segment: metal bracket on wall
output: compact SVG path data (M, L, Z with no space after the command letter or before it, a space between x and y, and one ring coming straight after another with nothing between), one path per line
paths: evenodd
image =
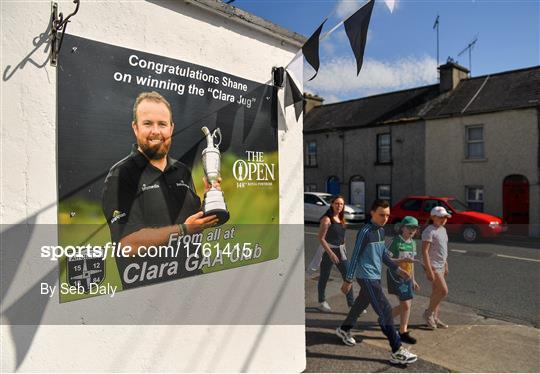
M273 67L272 69L274 86L281 88L284 86L284 77L285 69L282 67Z
M57 61L59 52L61 48L64 35L70 18L78 12L80 4L80 0L73 0L73 2L76 6L75 10L64 19L62 12L58 13L58 4L56 1L52 1L51 6L51 43L50 58L50 62L52 66L57 66Z

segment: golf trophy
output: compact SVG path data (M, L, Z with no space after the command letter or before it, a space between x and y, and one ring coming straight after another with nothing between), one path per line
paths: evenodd
M216 186L220 177L220 152L218 148L222 138L220 129L216 128L212 134L207 127L200 128L206 137L207 142L207 146L202 152L202 162L207 181L210 185L210 189L205 194L203 204L203 212L205 217L207 216L216 215L218 219L217 226L224 224L229 220L230 215L225 204L224 195L222 191L216 188ZM219 143L214 144L213 138L219 135Z

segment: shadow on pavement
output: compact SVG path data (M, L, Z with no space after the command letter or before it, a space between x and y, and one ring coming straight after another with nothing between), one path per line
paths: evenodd
M306 345L307 347L325 344L334 345L342 347L344 346L340 339L334 332L312 331L306 331ZM365 340L387 340L383 335L374 337L372 336L367 336L360 334L354 333L352 334L358 345Z
M306 313L320 314L321 316L325 315L330 317L335 316L347 316L348 313L340 312L333 312L335 311L328 312L324 312L320 310L316 307L306 307L305 310Z
M333 354L314 352L307 351L306 355L307 357L316 358L330 359L335 360L346 360L355 361L374 362L384 364L389 364L389 360L366 357L356 356L352 356ZM407 367L404 365L395 365L402 368Z
M306 331L306 346L308 347L325 344L339 346L339 347L344 346L340 339L336 334L332 332L316 331ZM358 344L361 341L357 341Z

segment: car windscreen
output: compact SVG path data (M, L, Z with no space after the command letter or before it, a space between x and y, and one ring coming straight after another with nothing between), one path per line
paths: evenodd
M331 204L332 196L333 195L319 195L319 197L323 200L329 205Z
M309 194L305 194L304 197L304 203L311 204L315 204L318 202L320 202L319 198L317 196Z
M467 211L471 210L466 204L457 199L449 199L448 202L452 209L453 208L455 211L460 212Z

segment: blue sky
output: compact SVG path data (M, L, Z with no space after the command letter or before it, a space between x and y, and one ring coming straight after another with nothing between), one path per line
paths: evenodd
M460 0L448 1L396 0L392 14L384 3L379 0L375 6L370 24L362 71L356 78L354 58L342 26L321 44L321 67L318 75L313 81L305 83L305 90L323 96L327 103L430 84L437 82L436 59L436 32L432 28L436 15L440 14L440 62L444 63L449 56L465 67L469 67L468 53L457 56L476 36L478 40L472 52L472 76L477 76L540 65L540 0L507 1L482 1ZM339 22L339 15L348 14L367 0L236 0L233 5L307 37L316 29L325 17L331 15L325 26L323 33Z

